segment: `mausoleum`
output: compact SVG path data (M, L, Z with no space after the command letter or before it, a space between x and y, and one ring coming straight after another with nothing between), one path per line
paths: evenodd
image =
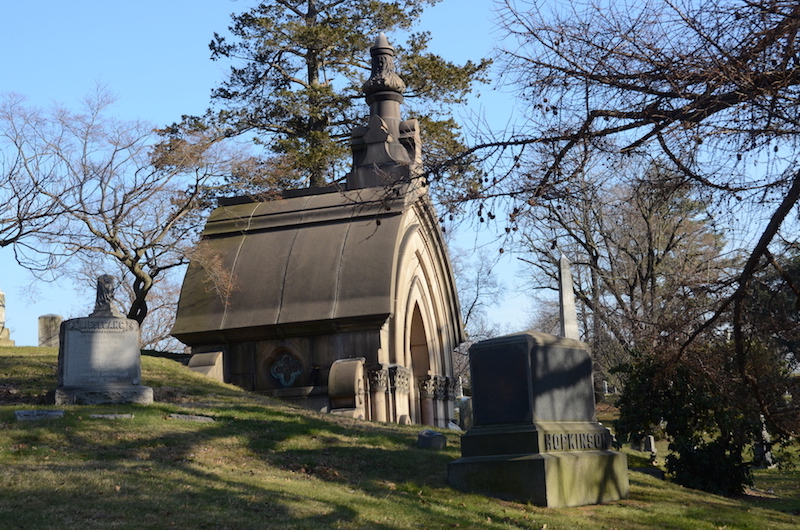
M218 363L223 381L319 410L372 420L445 426L452 419L458 380L454 377L452 353L464 337L454 281L448 255L424 179L420 176L422 155L417 120L401 120L404 84L393 69L394 50L382 34L372 48L372 74L363 87L371 111L368 125L352 131L353 168L342 185L286 191L277 201L243 196L221 200L206 223L201 242L205 265L196 260L189 266L182 290L173 335L209 360L198 364ZM228 289L213 288L221 278L230 284Z

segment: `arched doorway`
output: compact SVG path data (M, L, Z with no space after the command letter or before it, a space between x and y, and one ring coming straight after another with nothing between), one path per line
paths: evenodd
M435 425L435 409L433 380L430 375L430 355L427 336L423 317L418 303L414 303L409 334L410 366L413 375L412 390L409 397L411 401L410 406L411 410L415 411L415 420L419 423L430 425Z

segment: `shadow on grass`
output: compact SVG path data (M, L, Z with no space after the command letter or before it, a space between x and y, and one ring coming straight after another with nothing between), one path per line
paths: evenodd
M390 501L408 517L443 523L450 521L424 502L422 490L446 487L446 465L454 456L415 448L416 432L389 425L369 424L347 420L327 421L303 410L242 405L204 411L215 418L213 424L161 419L174 412L200 414L204 412L158 403L150 407L69 407L66 419L16 424L2 434L14 453L4 460L14 469L5 475L19 476L46 467L55 482L46 487L12 480L0 485L0 518L20 510L37 512L21 528L41 527L71 519L102 527L113 514L124 519L134 516L146 526L157 523L157 517L176 517L180 524L201 528L262 528L267 517L271 527L314 528L335 526L381 528L397 527L371 517ZM118 413L133 412L137 420L88 420L89 413L112 411ZM4 411L2 419L11 422L10 411ZM31 466L28 460L37 460L41 463ZM78 492L88 486L87 496Z

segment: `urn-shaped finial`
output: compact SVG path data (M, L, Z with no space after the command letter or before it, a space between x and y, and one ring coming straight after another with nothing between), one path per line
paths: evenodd
M370 50L371 56L371 77L363 84L363 90L368 98L373 94L380 92L389 91L401 93L406 89L405 84L395 71L394 60L395 52L394 48L390 45L384 33L381 32L376 39Z

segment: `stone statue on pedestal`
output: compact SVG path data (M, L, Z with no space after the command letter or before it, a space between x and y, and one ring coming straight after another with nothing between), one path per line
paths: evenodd
M108 274L98 277L95 309L89 316L67 320L61 323L60 335L58 381L59 385L54 392L54 403L59 404L105 404L128 403L149 404L153 402L152 389L141 384L139 329L138 321L127 318L113 308L113 295L116 279Z

